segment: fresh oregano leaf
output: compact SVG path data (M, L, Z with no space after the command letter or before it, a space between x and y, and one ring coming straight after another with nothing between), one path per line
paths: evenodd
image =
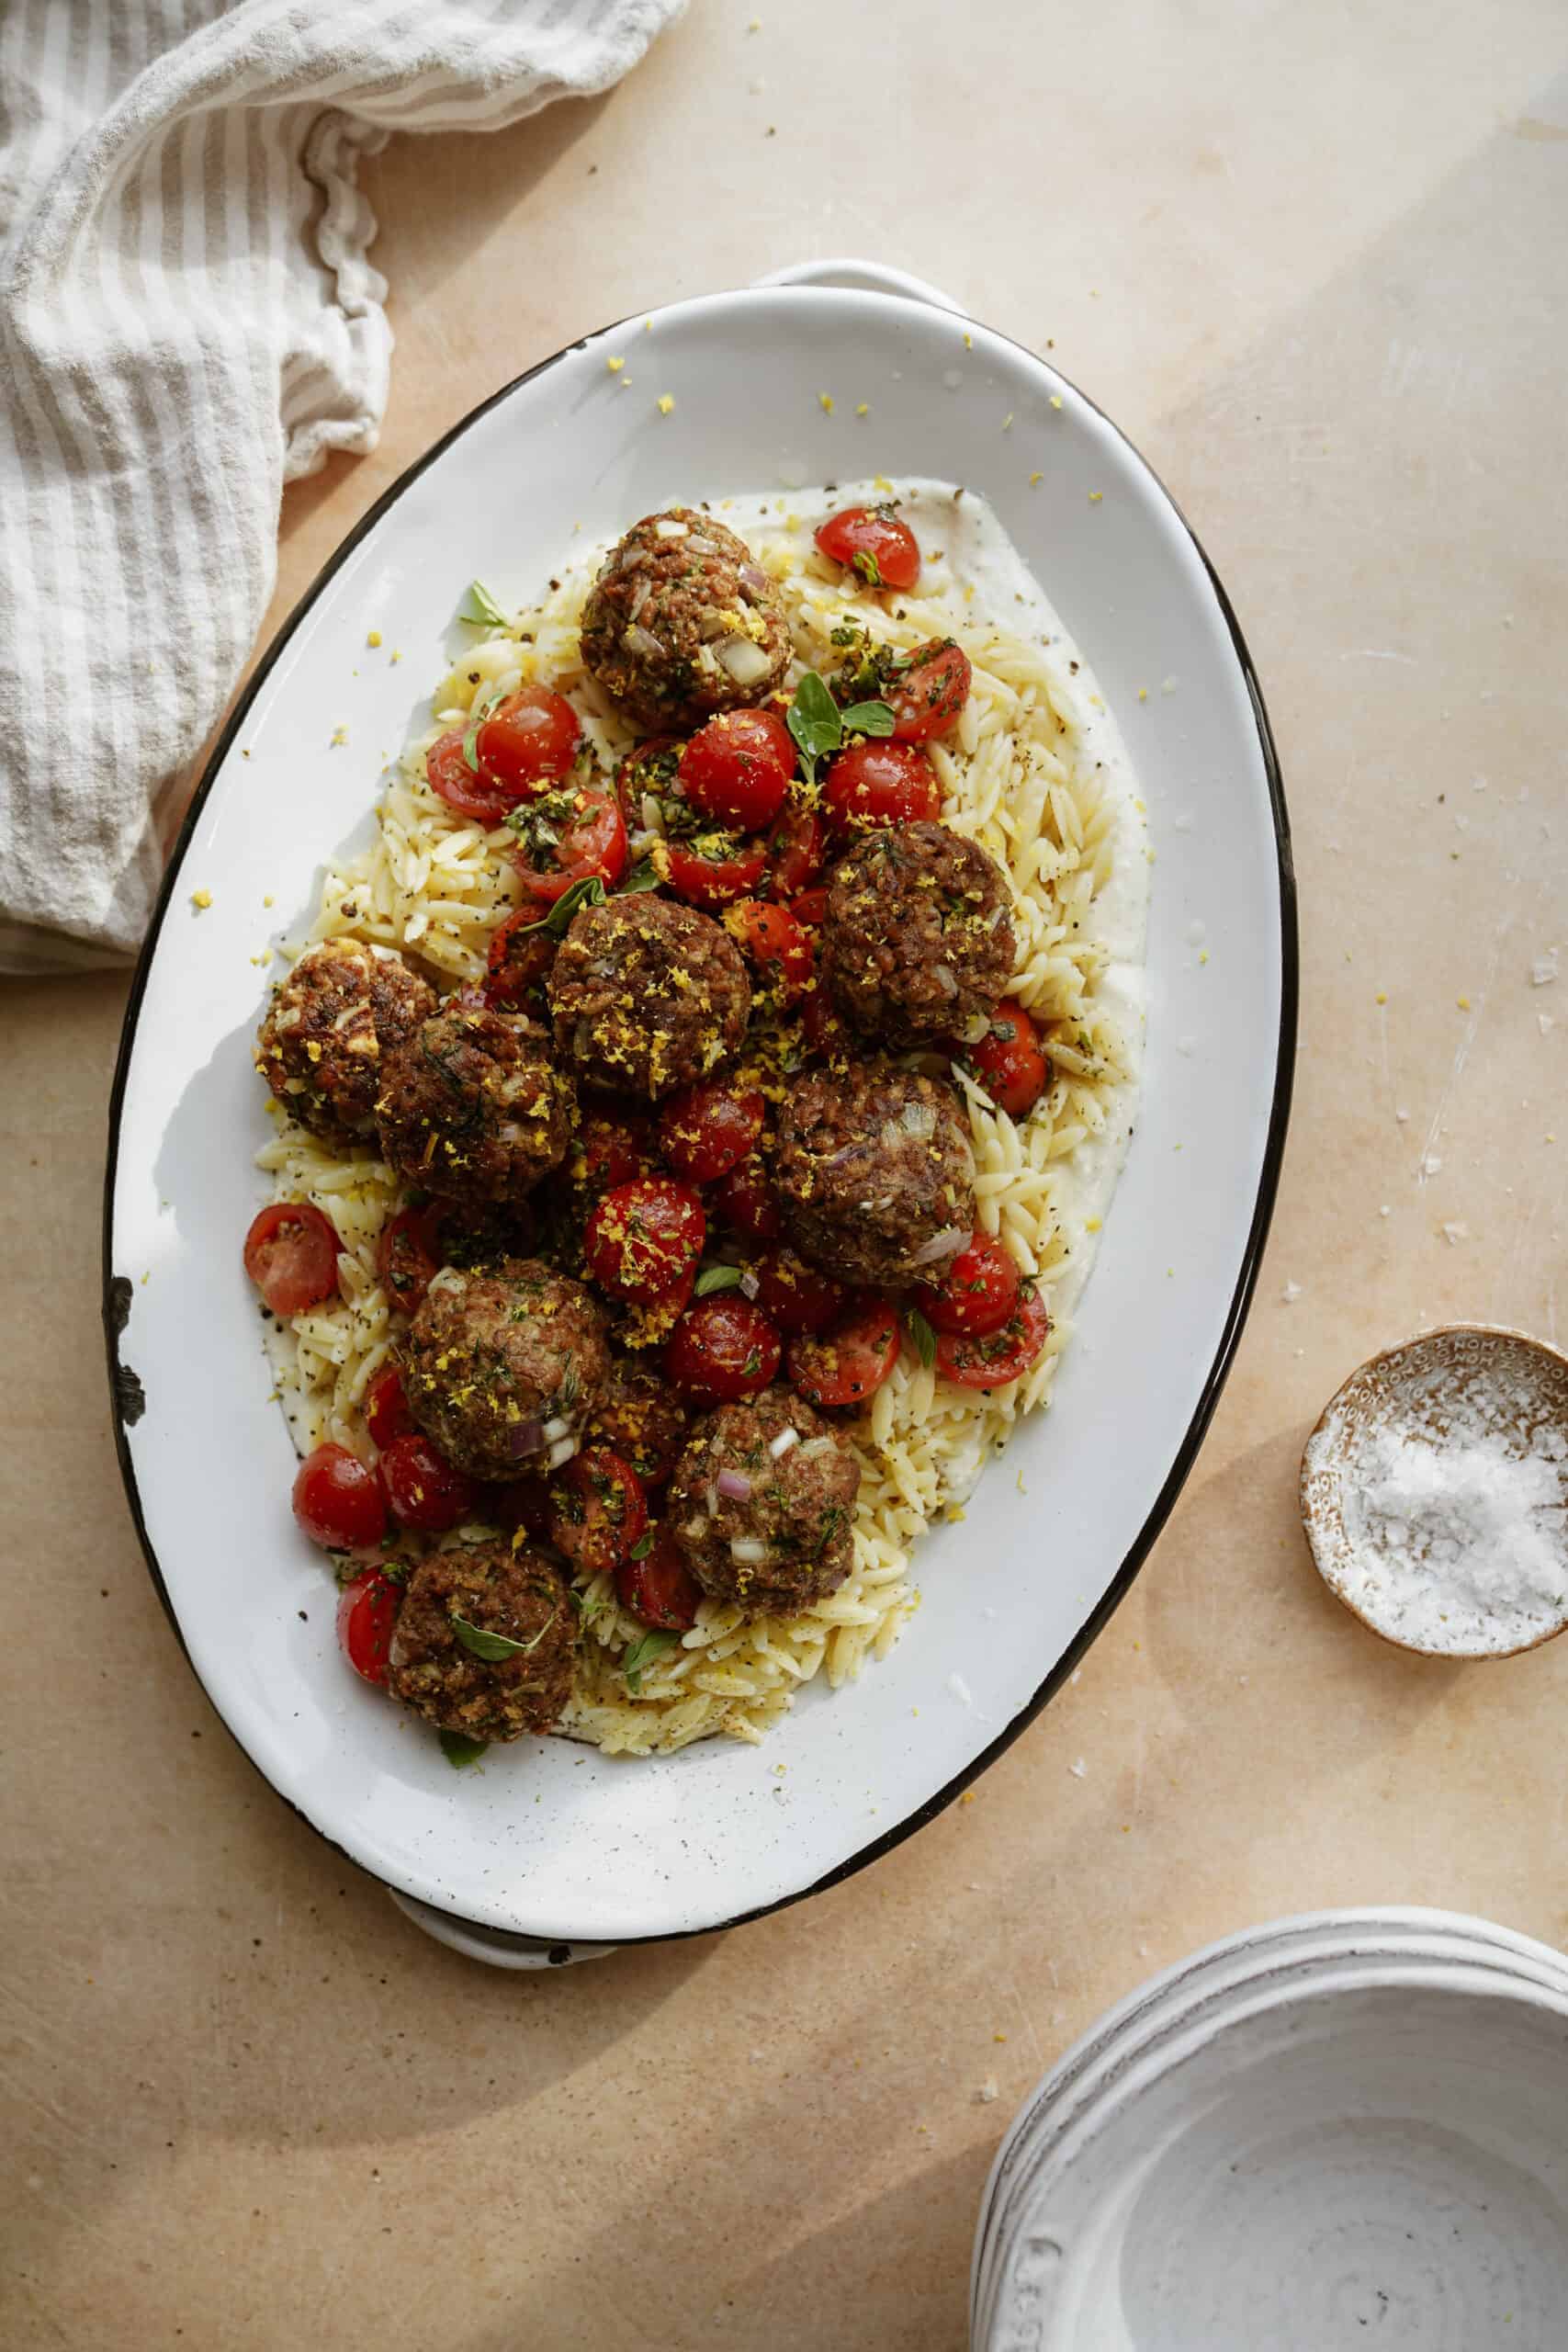
M643 1667L676 1645L681 1637L676 1632L665 1630L650 1630L640 1636L626 1651L622 1662L628 1690L636 1696L641 1694L641 1671Z
M896 725L896 715L890 707L883 701L874 699L853 704L841 712L841 726L844 733L881 738L891 737Z
M473 1738L454 1731L443 1729L438 1734L440 1745L448 1761L454 1768L460 1769L472 1763L487 1752L489 1742Z
M731 1265L714 1265L705 1269L698 1275L694 1286L694 1296L705 1297L716 1293L738 1288L740 1281L740 1268Z
M936 1358L936 1336L929 1321L918 1309L908 1307L905 1311L905 1324L909 1336L915 1346L923 1368L931 1368Z
M458 608L458 618L470 625L486 627L503 626L507 616L482 582L477 579L471 582Z

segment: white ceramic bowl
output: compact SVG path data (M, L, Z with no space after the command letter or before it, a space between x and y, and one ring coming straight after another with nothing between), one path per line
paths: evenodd
M664 1936L729 1924L841 1877L933 1815L1030 1721L1127 1589L1190 1469L1237 1340L1268 1225L1288 1111L1297 989L1293 905L1285 813L1258 694L1229 605L1184 521L1126 441L1070 384L1003 336L924 301L844 287L789 286L694 300L575 345L482 406L394 488L346 542L272 647L215 754L177 848L131 1001L115 1089L106 1239L106 1304L125 1480L152 1572L204 1688L259 1769L324 1835L396 1890L479 1926L568 1944ZM591 540L665 503L874 469L958 479L988 496L1098 672L1142 776L1157 854L1149 941L1150 1020L1143 1114L1054 1407L981 1487L964 1521L927 1538L917 1563L924 1605L891 1656L849 1693L812 1690L763 1752L716 1742L649 1765L613 1760L564 1742L528 1743L459 1776L421 1730L341 1669L323 1573L288 1520L289 1442L266 1379L238 1244L262 1194L250 1158L265 1127L250 1052L264 985L251 960L279 913L310 906L322 855L366 823L380 755L395 752L438 668L440 638L470 576L522 599L581 528ZM404 650L400 667L364 657L370 628ZM630 392L604 363L635 352Z

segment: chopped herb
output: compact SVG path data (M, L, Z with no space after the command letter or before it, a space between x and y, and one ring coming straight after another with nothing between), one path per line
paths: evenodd
M749 1353L743 1365L743 1374L747 1377L755 1377L761 1370L762 1362L760 1351L753 1349Z
M739 1287L740 1271L738 1266L719 1264L708 1267L698 1275L694 1286L694 1295L699 1297L705 1297L716 1293Z
M536 1648L555 1622L557 1611L552 1609L551 1614L528 1641L518 1641L479 1626L454 1612L451 1623L460 1643L473 1655L486 1662L496 1662L518 1656L526 1656Z
M852 568L857 571L874 587L880 588L884 583L879 565L875 557L870 550L861 549L852 556Z
M441 1747L448 1761L454 1768L461 1769L474 1762L487 1751L489 1743L454 1731L443 1729L438 1735Z
M562 938L575 914L585 906L602 904L606 895L602 876L594 874L583 877L570 886L539 922L522 927L511 936L514 939L543 933L558 940Z
M916 1308L906 1308L904 1319L908 1332L916 1348L923 1368L931 1368L935 1362L936 1351L936 1337L931 1326L923 1315Z
M604 1612L607 1605L605 1598L599 1594L585 1594L573 1587L569 1597L578 1611L584 1625Z
M655 1532L650 1527L635 1544L630 1547L628 1556L633 1559L641 1559L649 1556L652 1550L655 1539Z
M644 858L629 870L617 888L617 896L657 890L660 886L660 877L651 857Z
M897 718L889 706L880 700L869 700L852 705L841 712L841 726L845 733L856 732L871 737L887 737L893 734Z
M787 724L800 752L806 782L813 782L817 760L839 750L848 730L875 736L891 736L896 721L892 709L880 700L861 701L841 713L823 679L816 672L807 672L802 678L787 712Z
M650 1630L640 1636L626 1653L622 1662L628 1690L634 1695L641 1695L641 1668L676 1645L680 1637L674 1631Z
M479 729L491 710L504 698L500 689L495 688L475 704L470 710L469 720L464 735L462 748L464 762L471 773L478 774L477 740Z
M556 1401L558 1411L569 1411L577 1402L581 1386L580 1375L576 1364L569 1362L562 1374L557 1391Z
M474 626L491 627L505 625L506 616L481 581L476 579L471 582L458 609L458 619Z

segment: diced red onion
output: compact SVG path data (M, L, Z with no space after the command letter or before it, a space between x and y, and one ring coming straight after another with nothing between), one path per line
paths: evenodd
M766 1542L757 1538L733 1538L730 1544L731 1558L738 1566L751 1566L765 1565L772 1559L771 1548Z
M738 567L738 576L742 585L748 587L760 594L766 594L770 584L767 574L756 564L748 563Z
M800 1442L799 1432L791 1426L780 1431L770 1442L768 1451L773 1459L779 1460Z
M656 536L664 538L682 538L689 536L689 526L682 521L666 517L659 517L655 525Z
M745 1502L750 1498L752 1492L752 1480L747 1476L726 1466L719 1471L715 1483L719 1495L731 1501Z
M739 1272L738 1286L744 1296L750 1300L755 1300L760 1292L760 1280L754 1270L744 1266Z
M805 1442L800 1448L801 1460L813 1460L835 1450L837 1442L831 1435L823 1434Z
M458 1269L452 1267L444 1267L437 1272L429 1283L427 1294L446 1291L461 1291L465 1286L466 1278Z
M558 1415L546 1421L543 1428L543 1437L546 1442L553 1444L569 1433L572 1426L570 1417Z
M623 631L622 641L626 650L646 660L661 661L664 657L664 649L658 639L639 625L633 623Z
M932 1264L955 1254L970 1238L969 1228L953 1226L936 1234L913 1255L912 1264L922 1267Z
M650 833L662 834L665 831L662 812L658 797L649 791L641 797L641 813L644 828Z
M936 1106L927 1102L907 1103L901 1114L903 1127L909 1135L921 1139L928 1139L934 1135L936 1125Z
M990 1016L984 1012L978 1012L971 1017L963 1026L959 1033L962 1043L970 1045L979 1042L987 1033L990 1023Z
M510 1430L508 1443L509 1452L514 1460L520 1460L538 1451L545 1440L543 1424L537 1417L522 1420Z
M944 994L954 998L958 992L958 983L955 976L950 967L944 964L934 966L934 977Z
M554 1470L560 1467L579 1452L579 1439L573 1435L565 1437L550 1446L547 1459L549 1469Z
M714 649L716 658L738 685L744 688L756 684L767 675L771 666L768 655L748 637L738 633L723 639Z

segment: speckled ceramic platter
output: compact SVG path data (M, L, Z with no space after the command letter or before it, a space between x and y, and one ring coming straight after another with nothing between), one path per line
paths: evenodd
M590 336L494 396L409 471L344 544L268 651L213 758L175 853L131 1001L115 1089L106 1235L106 1308L123 1472L151 1566L195 1670L231 1729L272 1784L327 1838L393 1888L457 1919L561 1947L680 1934L734 1922L832 1883L932 1816L1029 1723L1126 1590L1189 1472L1237 1342L1264 1239L1283 1143L1295 1038L1294 902L1283 799L1258 687L1228 602L1183 518L1123 436L1076 388L1005 337L930 301L869 290L863 266L851 283L780 285L673 305L637 334L639 379L673 407L631 399L604 364L625 333ZM459 1775L423 1733L341 1668L329 1588L288 1519L289 1441L268 1383L238 1246L262 1192L251 1160L265 1127L250 1052L264 985L253 958L277 916L310 905L321 860L365 823L378 762L403 741L463 585L477 574L521 596L580 528L592 540L669 502L841 477L852 463L967 482L987 497L1096 669L1141 775L1157 857L1148 949L1149 1021L1142 1115L1051 1413L1021 1430L1006 1473L983 1481L964 1521L928 1537L917 1561L924 1604L890 1657L847 1693L811 1690L762 1752L723 1741L638 1764L561 1742L529 1743ZM359 663L369 628L406 651L402 666Z

